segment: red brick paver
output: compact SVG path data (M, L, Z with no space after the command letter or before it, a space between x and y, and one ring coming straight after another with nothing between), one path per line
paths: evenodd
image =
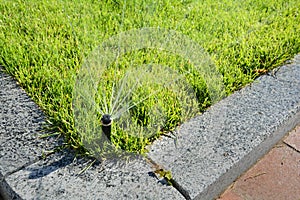
M292 131L291 132L284 140L285 143L292 147L296 150L300 152L300 126Z
M300 143L300 126L299 126L289 134L284 140L284 142L277 145L266 155L251 168L246 173L236 180L234 184L229 187L221 196L218 200L300 200L300 155L299 151Z

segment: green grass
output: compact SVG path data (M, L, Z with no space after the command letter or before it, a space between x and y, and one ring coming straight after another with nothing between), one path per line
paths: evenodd
M46 113L53 132L64 135L66 146L83 151L82 142L75 130L72 109L72 94L77 74L85 58L96 47L111 36L127 30L149 27L161 27L175 30L184 34L200 44L211 56L223 78L226 94L228 95L254 80L259 74L256 70L270 70L291 58L300 51L300 18L299 14L300 2L296 0L273 0L269 1L257 0L224 0L220 1L206 0L202 1L184 0L145 0L131 0L123 1L117 0L95 1L90 0L82 1L51 0L47 1L29 0L24 1L16 0L3 0L0 5L0 63L9 74L13 75L32 98ZM131 59L135 59L137 63L144 63L155 58L159 64L176 66L180 63L188 66L188 61L180 60L175 56L167 57L163 52L159 53L152 51L140 51L125 56L119 65L125 65ZM205 89L205 80L196 76L186 77L196 90L200 105L200 111L211 105ZM113 140L120 142L122 148L132 151L141 151L149 141L132 138L125 140L122 133L114 136ZM174 114L170 114L170 119L176 119L167 125L169 130L179 121Z

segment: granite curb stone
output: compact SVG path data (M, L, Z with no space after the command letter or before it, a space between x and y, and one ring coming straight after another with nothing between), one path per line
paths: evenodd
M5 177L25 166L29 165L39 159L39 156L45 151L53 148L53 145L58 143L52 139L44 140L40 139L45 118L43 112L39 108L26 94L20 87L13 78L2 72L2 68L0 66L0 86L1 84L0 93L0 193L3 198L9 198L11 193L18 197L18 195L14 193L9 184L5 181Z
M171 197L174 199L185 199L174 188L163 184L148 174L153 170L144 160L136 160L123 166L119 166L115 164L104 168L100 165L95 165L81 174L78 173L88 164L85 159L74 159L73 155L69 153L59 154L51 156L45 160L33 164L7 177L6 181L18 194L22 194L22 199L117 199L167 199Z

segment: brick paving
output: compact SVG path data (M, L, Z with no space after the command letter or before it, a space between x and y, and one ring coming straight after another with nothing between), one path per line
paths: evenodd
M300 126L291 131L283 140L273 147L274 148L244 174L240 177L220 196L218 200L300 200Z

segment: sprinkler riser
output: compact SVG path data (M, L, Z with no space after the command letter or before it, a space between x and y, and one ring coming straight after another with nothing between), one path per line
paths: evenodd
M104 114L101 119L102 126L102 130L103 132L107 137L110 142L111 130L111 126L112 120L110 115L108 114Z

